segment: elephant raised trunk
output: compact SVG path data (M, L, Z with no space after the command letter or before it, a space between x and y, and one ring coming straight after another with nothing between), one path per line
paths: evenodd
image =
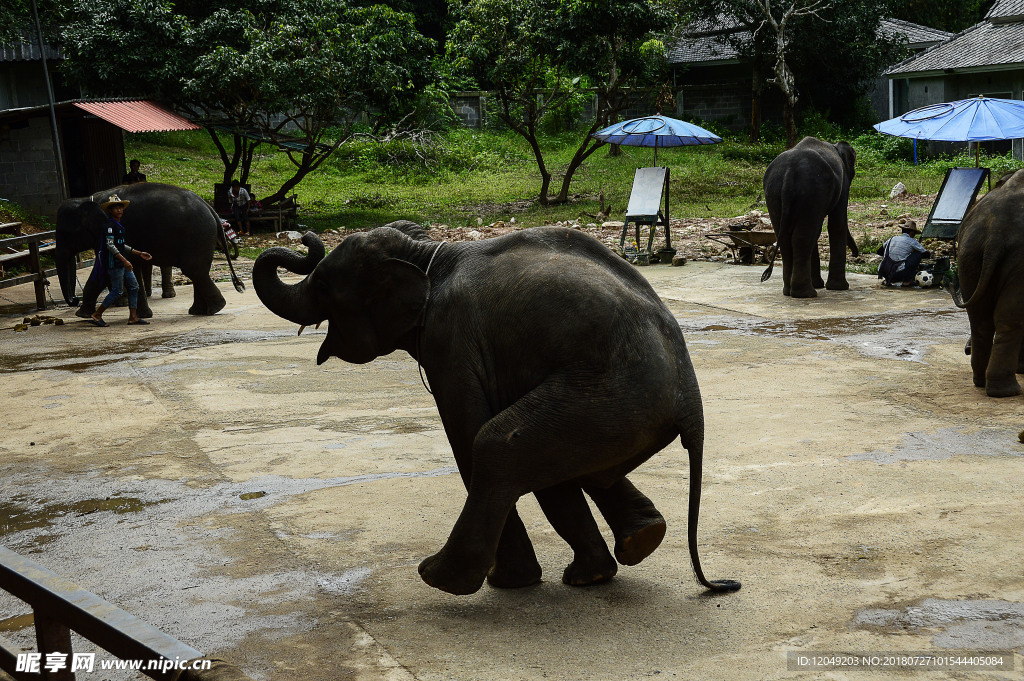
M276 315L300 325L312 325L322 321L327 317L314 303L316 297L309 295L309 275L325 255L324 245L313 232L308 232L302 236L302 243L307 246L308 253L304 255L283 247L277 247L266 250L255 261L252 273L252 282L257 295L266 307ZM293 285L284 284L276 273L279 266L293 273L308 275L300 282Z

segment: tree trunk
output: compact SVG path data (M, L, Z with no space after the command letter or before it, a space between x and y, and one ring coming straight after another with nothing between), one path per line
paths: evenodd
M760 131L762 116L763 75L761 66L755 54L755 60L752 73L752 93L750 126L749 139L750 144L760 141Z
M555 200L557 204L567 203L569 199L569 191L574 173L590 155L605 143L590 137L598 128L596 121L584 137L580 145L577 149L564 174L560 191Z

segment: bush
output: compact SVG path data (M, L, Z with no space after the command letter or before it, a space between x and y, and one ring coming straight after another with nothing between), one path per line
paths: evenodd
M754 144L740 143L727 141L722 144L721 156L724 160L733 161L744 161L753 165L767 165L786 149L784 144L762 142Z

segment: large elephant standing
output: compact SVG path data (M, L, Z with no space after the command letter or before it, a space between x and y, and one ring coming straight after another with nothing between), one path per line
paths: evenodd
M848 202L850 185L854 177L856 153L846 141L833 144L812 137L806 137L793 147L782 153L768 166L763 179L764 196L783 262L783 294L804 299L817 296L816 288L824 287L830 290L847 290L849 286L845 274L847 244L856 257L858 250L848 228ZM829 271L827 283L822 280L818 242L826 216L830 247ZM763 278L770 276L770 267Z
M122 218L128 243L136 249L150 253L153 259L147 263L133 255L130 260L147 295L151 292L152 266L160 266L163 273L164 295L173 294L169 268L176 265L193 283L194 301L189 314L212 315L224 308L225 300L209 274L214 251L222 232L221 223L206 202L193 192L171 185L156 183L138 183L112 188L87 197L65 200L58 209L55 259L62 295L70 306L79 302L75 296L75 255L84 250L97 248L103 239L103 227L106 217L99 204L113 193L130 202ZM78 316L91 316L98 296L106 284L91 277L84 287ZM138 310L139 317L152 317L146 295L139 293ZM236 289L244 290L231 265L232 276Z
M970 351L974 385L985 388L988 395L994 397L1014 396L1022 392L1014 373L1024 373L1024 171L1018 170L1002 180L970 210L959 229L957 237L957 271L961 292L953 297L959 306L966 307L971 327Z
M690 461L688 537L691 562L699 583L716 591L736 590L739 582L706 580L700 565L697 544L704 434L703 403L679 324L643 277L604 245L580 232L557 228L535 228L484 241L452 244L412 238L398 229L386 227L349 236L325 258L322 242L312 233L305 234L306 257L284 248L267 249L254 264L253 283L260 300L274 313L303 326L329 321L328 332L317 356L318 365L332 356L362 364L401 348L418 360L426 374L469 496L445 547L420 563L420 575L429 585L456 594L473 593L488 579L494 586L515 587L536 583L542 572L515 506L522 494L534 493L551 524L573 549L574 557L562 576L565 583L583 585L610 580L617 568L585 500L584 491L594 500L615 536L615 558L626 566L638 563L657 548L665 533L665 520L650 501L624 476L679 437ZM289 286L278 278L277 267L309 276Z

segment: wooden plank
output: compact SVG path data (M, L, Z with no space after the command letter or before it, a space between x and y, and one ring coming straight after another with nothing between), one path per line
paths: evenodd
M38 242L56 239L56 231L51 231L0 239L0 247L7 246L21 247L22 244L26 244L34 242Z
M34 272L30 274L22 275L15 277L0 280L0 289L28 283L34 283L41 275ZM56 276L57 272L56 268L52 268L45 271L41 274L42 278L48 278L52 276ZM88 260L81 262L76 269L82 269L92 267L94 260Z

